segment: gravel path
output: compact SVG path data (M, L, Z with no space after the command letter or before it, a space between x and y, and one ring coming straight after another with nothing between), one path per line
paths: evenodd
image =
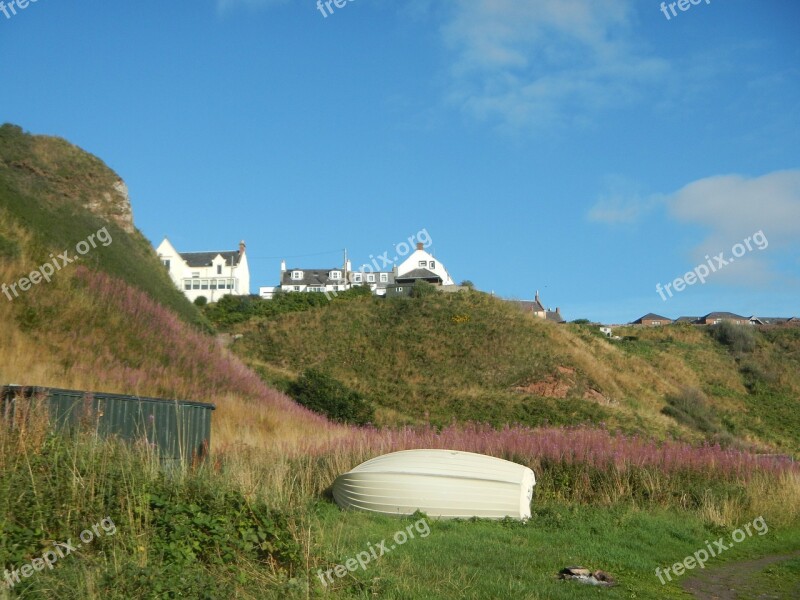
M797 582L793 595L787 597L754 589L753 577L769 565L800 556L800 550L791 554L767 556L763 558L732 563L715 569L702 571L683 584L684 589L690 592L699 600L736 600L743 597L738 594L747 594L749 598L756 598L762 600L781 600L785 598L800 599L800 582Z

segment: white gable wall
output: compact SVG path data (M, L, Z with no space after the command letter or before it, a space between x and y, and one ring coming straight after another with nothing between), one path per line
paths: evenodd
M423 249L417 249L402 263L398 267L397 274L400 278L405 274L415 269L423 268L433 272L442 279L442 285L455 285L455 283L442 263L437 259ZM434 268L429 267L432 261L436 264ZM424 261L425 267L419 264Z

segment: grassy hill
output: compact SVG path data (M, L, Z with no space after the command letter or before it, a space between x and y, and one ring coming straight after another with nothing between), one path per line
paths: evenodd
M173 284L149 242L133 225L128 198L119 192L121 178L98 159L62 139L27 134L15 125L0 126L0 283L13 284L67 250L69 259L78 257L77 245L104 228L110 235L78 259L55 270L50 282L43 280L26 291L0 295L0 335L3 341L3 358L0 362L0 382L61 387L179 398L218 403L216 431L221 444L245 439L257 444L275 430L279 421L284 434L325 422L263 384L235 358L215 343L209 323ZM240 427L239 411L259 416Z
M235 347L237 353L254 366L275 386L284 386L306 368L320 369L356 390L377 406L377 422L384 425L430 422L441 425L453 420L538 425L605 424L612 428L664 438L669 435L775 448L786 452L800 451L800 368L800 327L752 331L753 346L743 351L732 348L705 327L673 326L658 329L626 328L619 330L622 341L606 339L592 325L557 325L526 315L509 303L476 291L405 299L357 298L347 302L326 302L314 308L253 319L233 329L244 336Z
M763 459L741 450L670 441L669 436L796 449L798 339L795 331L765 331L749 342L694 329L630 330L625 341L609 342L588 326L558 326L531 319L505 303L476 292L386 302L354 292L333 299L297 295L268 303L252 298L228 299L205 309L210 319L245 336L233 346L255 369L217 343L207 320L173 288L151 247L134 227L119 177L96 158L60 139L27 135L15 126L0 127L0 284L18 282L40 265L106 227L112 239L11 300L0 294L0 381L215 402L210 461L164 472L149 446L99 439L90 428L68 436L54 434L37 401L18 400L15 425L0 422L0 572L32 566L45 553L96 528L96 538L49 569L32 569L9 590L0 576L0 600L15 598L276 598L529 598L686 598L678 580L662 586L653 573L760 516L769 524L769 535L750 537L714 563L793 550L800 536L800 469L787 461ZM410 448L445 448L493 455L530 466L538 478L531 522L430 521L430 533L326 585L317 576L409 526L413 520L340 511L327 494L335 476L376 455ZM326 374L325 389L376 404L379 423L414 427L344 427L302 408L274 388L286 389L311 366ZM607 570L620 580L617 588L597 589L556 580L558 570L574 563ZM626 432L624 436L596 426L602 422ZM495 425L463 425L470 419Z

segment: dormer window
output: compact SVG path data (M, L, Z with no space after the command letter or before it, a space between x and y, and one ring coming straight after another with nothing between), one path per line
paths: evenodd
M299 280L303 279L303 271L297 270L293 271L291 276L293 280Z
M368 274L367 277L367 282L374 283L375 281L375 275L373 274Z
M381 273L380 276L380 280L383 284L384 283L388 282L388 273Z
M358 273L354 274L354 282L357 283L361 283L362 281L362 275L361 273Z
M338 280L341 279L341 272L339 271L331 271L330 274L330 279L334 280Z

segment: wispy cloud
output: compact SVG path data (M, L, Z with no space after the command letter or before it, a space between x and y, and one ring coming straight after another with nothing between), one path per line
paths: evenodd
M762 176L749 178L741 175L727 175L705 178L689 184L667 198L668 213L679 221L704 226L710 233L692 251L693 259L700 261L706 255L715 255L723 251L729 253L732 246L761 230L769 241L769 249L764 254L750 255L724 272L725 278L743 284L765 283L781 270L781 262L788 263L787 257L795 255L800 245L800 169L771 172ZM796 283L796 274L785 273Z
M450 99L468 112L482 119L495 119L512 126L533 126L579 122L589 119L599 110L628 104L640 95L639 88L659 78L669 67L665 60L643 54L634 47L630 30L632 1L628 0L538 0L534 3L515 0L456 0L443 32L446 45L455 57L451 73Z
M609 176L607 180L607 191L601 194L594 206L587 213L587 219L591 221L612 224L629 224L637 221L663 201L663 197L656 195L645 195L641 193L638 185L634 182L619 176Z

